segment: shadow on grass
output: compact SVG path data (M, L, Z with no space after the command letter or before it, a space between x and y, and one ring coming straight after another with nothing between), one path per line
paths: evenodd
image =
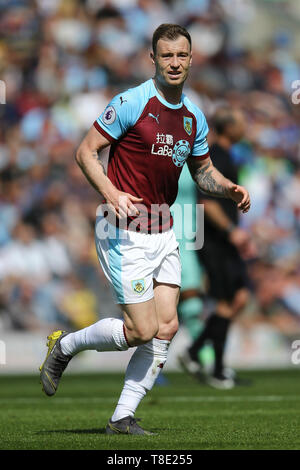
M53 430L39 431L34 434L36 434L40 435L44 434L59 433L68 434L66 433L75 434L105 434L105 428L101 428L97 429L96 428L94 429L65 429Z
M105 432L105 428L95 428L93 429L68 429L50 430L38 431L34 434L40 435L45 434L52 434L56 433L67 434L106 434ZM155 429L150 430L156 434L163 431L167 431L170 429L164 428L160 428L159 430L155 428Z

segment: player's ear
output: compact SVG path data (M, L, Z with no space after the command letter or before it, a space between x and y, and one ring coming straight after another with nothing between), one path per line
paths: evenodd
M191 52L190 57L189 67L191 67L192 63L192 54Z
M153 52L151 52L150 55L151 60L154 65L155 63L155 57Z

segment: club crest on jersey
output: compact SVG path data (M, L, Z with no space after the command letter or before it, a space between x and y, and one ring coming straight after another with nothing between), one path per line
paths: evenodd
M178 167L182 167L190 154L191 148L189 142L184 140L179 140L181 141L176 142L175 146L174 146L172 158L174 164Z
M138 294L142 294L145 290L145 283L144 279L140 279L136 280L132 280L131 283L132 287L134 292Z
M183 119L184 123L184 128L188 135L190 136L192 132L192 118L186 117L184 115Z
M105 110L102 117L102 121L106 124L109 125L113 123L115 121L116 117L116 112L113 106L109 105Z

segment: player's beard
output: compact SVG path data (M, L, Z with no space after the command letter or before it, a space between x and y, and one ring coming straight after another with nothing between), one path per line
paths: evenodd
M188 76L188 69L184 69L180 74L177 79L172 79L169 74L167 70L162 71L158 67L157 71L156 76L158 83L165 87L172 88L177 88L181 87L182 88Z

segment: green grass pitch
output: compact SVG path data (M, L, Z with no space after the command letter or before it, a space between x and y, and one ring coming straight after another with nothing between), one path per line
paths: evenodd
M299 370L295 369L279 371L250 371L241 373L242 377L250 378L253 382L251 386L237 387L230 391L219 391L199 384L191 377L178 373L169 373L165 375L169 382L167 386L155 386L139 407L136 416L142 418L141 426L158 433L154 436L105 435L104 431L107 421L113 411L123 384L123 374L64 375L56 396L49 398L42 393L38 375L34 376L0 376L0 406L1 410L0 429L0 449L48 449L143 450L246 449L300 449L300 389Z

